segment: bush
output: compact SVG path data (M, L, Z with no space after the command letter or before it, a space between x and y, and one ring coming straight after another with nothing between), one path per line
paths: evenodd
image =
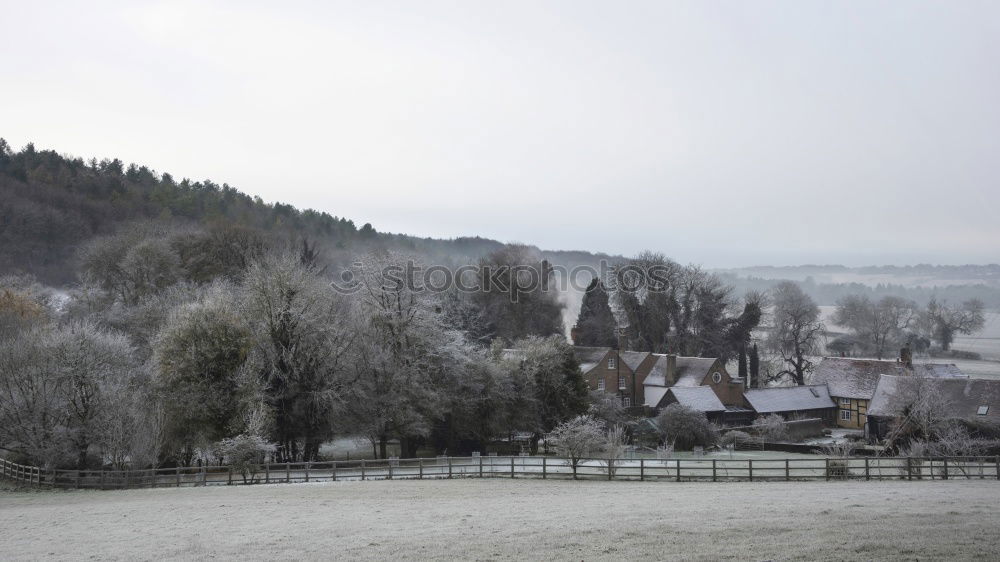
M762 440L769 442L783 441L789 439L789 434L786 423L782 417L776 414L756 419L753 423L755 430Z
M711 447L718 439L718 433L714 426L710 424L704 413L679 404L671 404L657 417L656 421L667 442L672 444L674 448L681 450L689 450L696 446Z
M275 445L258 436L242 434L236 437L222 440L214 447L217 454L221 457L237 472L243 477L244 483L253 483L260 464L265 460L267 454L275 450Z
M719 439L718 444L722 446L727 446L731 445L736 446L740 444L752 444L756 441L754 437L747 433L739 430L735 430L726 433Z

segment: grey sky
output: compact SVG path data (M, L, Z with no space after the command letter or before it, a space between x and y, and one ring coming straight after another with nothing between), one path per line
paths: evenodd
M959 263L1000 261L1000 2L428 2L268 2L56 3L1 0L0 5L0 134L18 148L27 142L81 156L118 157L182 176L230 183L251 194L327 211L384 230L439 238L473 234L553 248L632 254L646 247L707 266L813 263Z

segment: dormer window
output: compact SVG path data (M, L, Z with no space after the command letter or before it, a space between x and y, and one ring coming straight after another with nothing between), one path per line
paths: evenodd
M616 358L614 357L609 357L607 361L607 365L608 369L616 369L617 364L616 362Z

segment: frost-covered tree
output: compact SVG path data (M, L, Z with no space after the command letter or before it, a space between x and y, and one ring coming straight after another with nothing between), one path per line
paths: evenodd
M935 299L931 299L924 314L926 319L926 323L930 325L933 339L939 343L944 351L949 351L956 334L971 334L982 330L985 322L983 302L977 299L972 299L964 302L959 306L950 306L944 301L939 302Z
M516 365L518 379L527 385L534 400L534 409L528 427L523 428L532 433L531 449L533 454L537 451L537 445L542 436L564 421L585 413L589 406L587 386L580 371L578 362L571 348L560 335L547 338L532 337L514 342L522 355Z
M785 281L775 286L772 293L773 303L773 324L768 342L770 347L781 356L783 367L769 378L775 380L787 377L791 378L796 385L805 385L806 374L813 368L810 358L815 354L824 328L820 320L820 311L815 302L794 283Z
M852 295L841 299L838 303L833 320L836 324L850 328L856 337L868 345L877 358L881 359L891 350L904 343L905 332L917 314L917 306L914 302L892 296L886 296L875 302L863 295Z
M89 322L72 322L62 326L43 325L0 344L0 446L24 456L32 462L48 467L72 463L79 468L86 468L90 451L104 440L106 414L115 404L115 399L130 386L138 368L134 360L132 348L125 336L105 331Z
M683 405L675 403L667 406L656 418L656 423L664 437L664 441L681 450L689 450L696 446L708 446L713 444L718 438L717 432L704 413Z
M234 288L227 284L219 284L197 301L183 305L174 310L156 341L154 348L155 384L163 400L169 438L185 464L189 464L197 448L238 433L242 412L241 402L245 400L242 370L251 346L251 333L232 296Z
M251 345L245 365L246 371L259 386L259 392L273 415L272 441L276 443L280 461L316 460L321 443L333 436L335 415L339 410L346 392L348 370L344 360L353 337L350 308L343 297L332 291L327 282L313 269L302 265L297 255L270 256L250 266L239 293L240 313L247 321L251 331Z
M406 457L415 457L417 448L431 433L436 421L444 416L448 403L448 393L469 363L471 352L461 333L447 327L436 296L422 287L417 267L407 267L411 257L397 254L382 253L365 255L361 263L358 292L354 310L357 335L352 355L354 374L347 408L360 429L378 444L380 456L385 457L387 440L400 439L401 454Z
M582 460L601 450L607 440L604 423L587 415L581 415L566 421L555 427L546 437L547 446L553 447L559 455L569 460L573 473L573 478L577 479L577 468Z

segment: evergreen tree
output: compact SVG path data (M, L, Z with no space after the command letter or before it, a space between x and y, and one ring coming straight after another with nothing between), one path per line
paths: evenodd
M603 285L598 279L594 278L588 286L583 298L580 311L573 336L574 345L587 346L608 346L613 347L617 346L616 333L616 321L610 307L608 294Z
M760 388L760 374L759 370L760 366L758 347L755 342L749 353L749 388Z

